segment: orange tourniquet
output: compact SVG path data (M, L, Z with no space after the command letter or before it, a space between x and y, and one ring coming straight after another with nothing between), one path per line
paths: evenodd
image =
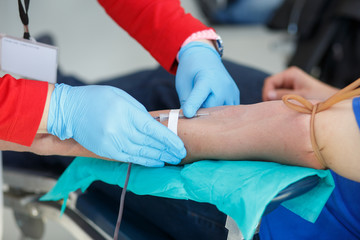
M286 95L282 97L283 102L290 108L299 112L304 113L311 114L310 127L310 131L311 143L317 159L327 169L327 164L320 151L316 141L315 134L314 126L315 114L328 109L335 104L343 100L351 98L355 96L360 95L360 88L358 88L360 85L360 78L354 82L341 90L323 102L318 103L314 105L310 102L304 98L298 95ZM289 101L290 100L294 100L300 103L302 106L296 104Z

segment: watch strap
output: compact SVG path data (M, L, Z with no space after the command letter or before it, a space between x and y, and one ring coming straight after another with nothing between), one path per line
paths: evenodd
M203 39L212 40L216 49L222 58L223 53L223 49L224 49L222 40L220 36L212 29L208 29L202 31L196 32L189 36L184 42L181 47L185 46L186 45L191 42Z

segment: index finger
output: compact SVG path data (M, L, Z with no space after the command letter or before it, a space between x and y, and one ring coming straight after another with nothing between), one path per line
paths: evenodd
M274 75L270 76L267 78L265 80L262 93L263 95L263 99L264 101L269 100L274 100L269 97L272 92L273 94L276 90L281 89L294 89L296 83L300 83L299 82L305 73L297 67L292 66L281 72Z
M274 92L275 92L276 89L283 87L284 83L284 72L281 72L274 75L270 76L265 79L264 84L262 91L262 96L264 101L270 100L269 95L269 93Z

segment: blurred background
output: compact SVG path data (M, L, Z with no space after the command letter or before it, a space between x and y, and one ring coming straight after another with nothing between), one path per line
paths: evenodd
M65 74L75 75L90 83L142 69L156 67L157 63L142 47L108 17L101 6L94 0L79 0L75 1L67 0L58 1L50 0L30 1L29 16L30 21L29 26L30 32L33 37L38 37L45 34L50 34L59 48L59 68ZM285 66L285 59L288 53L282 46L286 37L284 33L271 31L262 25L213 25L217 32L222 36L225 46L224 57L238 62L260 68L272 73L282 70ZM0 32L22 38L23 27L19 17L17 1L9 0L0 0ZM192 0L182 0L182 5L186 10L205 23L210 24L210 20L205 15L200 6L200 1Z
M360 31L360 1L353 0L181 0L182 6L194 16L206 24L213 27L222 38L225 46L224 58L271 73L281 72L289 65L296 65L324 81L340 87L360 76L360 49L359 45ZM59 47L59 68L62 74L76 76L89 84L141 70L158 67L157 62L134 40L110 19L96 0L64 0L60 1L50 0L30 1L29 16L29 27L31 35L36 38L52 38L55 46ZM0 33L22 38L23 26L19 17L17 1L11 0L0 0ZM5 209L4 224L4 239L22 239L9 208ZM44 239L72 239L71 235L55 223L49 222Z

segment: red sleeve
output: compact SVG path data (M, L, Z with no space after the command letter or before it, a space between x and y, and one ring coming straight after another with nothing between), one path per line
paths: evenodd
M0 79L0 139L3 140L29 146L30 147L35 136L41 120L46 100L48 86L48 82L21 79L17 80L9 75L6 75Z
M181 6L179 0L98 0L100 4L104 7L106 11L113 19L117 23L142 45L165 69L172 73L176 72L177 65L176 56L182 44L192 33L208 29L210 29L190 14L186 14L184 10Z

